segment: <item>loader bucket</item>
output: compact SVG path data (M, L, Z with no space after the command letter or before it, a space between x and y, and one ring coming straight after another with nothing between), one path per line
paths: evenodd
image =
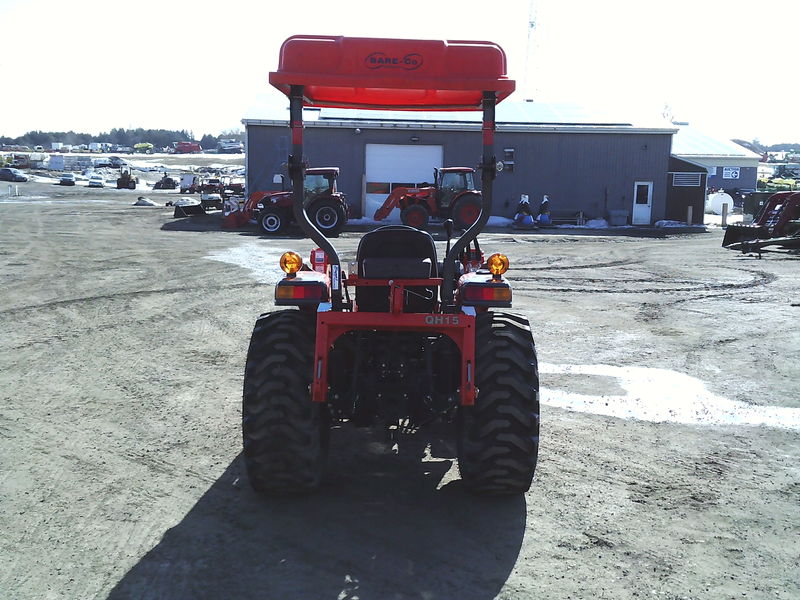
M728 247L736 243L759 239L766 239L770 237L767 227L759 225L732 224L727 226L725 234L722 243L722 247Z
M177 218L193 216L198 215L205 215L206 211L201 204L188 204L184 205L177 205L175 206L173 218Z

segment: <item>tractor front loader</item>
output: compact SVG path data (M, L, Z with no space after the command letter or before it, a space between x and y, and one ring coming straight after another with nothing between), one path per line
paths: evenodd
M425 230L430 218L446 219L452 218L457 229L467 229L476 221L481 209L480 192L474 188L474 169L467 167L449 167L434 170L434 185L421 185L415 188L400 187L394 188L382 206L377 209L374 215L376 222L385 219L395 208L399 208L402 224Z
M774 194L769 197L761 211L757 214L752 224L731 224L726 229L722 244L723 247L734 250L739 250L743 253L756 252L760 253L761 249L770 246L776 246L786 249L800 249L800 192L782 191Z
M275 310L257 318L245 365L242 422L244 459L250 483L256 490L269 493L294 493L312 490L322 483L331 426L384 427L391 435L412 434L437 419L454 424L460 476L469 490L486 494L520 494L528 490L534 477L539 445L539 384L536 352L528 320L507 311L512 305L512 290L504 274L509 267L508 257L496 253L485 259L477 238L492 213L492 182L495 175L494 137L495 105L514 91L515 82L506 78L506 57L500 46L487 42L378 39L295 35L283 42L278 70L270 74L270 83L289 97L292 150L287 162L292 183L293 217L316 245L307 262L290 250L279 261L285 276L275 287ZM441 261L431 234L407 225L383 226L364 234L347 272L336 249L305 211L303 201L304 162L302 109L304 105L376 109L483 110L482 195L477 219L454 241L452 223L446 220L447 246Z

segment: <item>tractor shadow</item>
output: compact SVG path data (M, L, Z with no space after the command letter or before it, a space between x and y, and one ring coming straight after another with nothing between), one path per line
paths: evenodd
M309 496L260 497L249 488L241 456L237 457L177 526L166 531L159 543L136 564L110 592L110 599L286 598L318 600L356 599L365 600L435 599L486 600L497 597L515 565L525 532L526 508L525 498L480 498L466 492L457 480L439 485L455 461L451 458L435 458L437 450L427 450L424 442L410 441L397 454L379 433L337 429L332 434L329 475L321 490ZM429 438L432 446L450 455L449 447Z
M234 228L228 228L222 227L222 211L212 211L205 214L182 217L176 217L160 226L162 231L193 232L220 232L249 237L261 237L267 239L305 239L306 237L299 228L290 228L284 233L269 235L263 234L254 226L249 226Z
M175 217L170 221L164 223L160 228L165 231L190 231L195 232L220 231L222 222L222 211L212 211L205 214L201 214L182 217ZM167 208L172 209L172 206Z

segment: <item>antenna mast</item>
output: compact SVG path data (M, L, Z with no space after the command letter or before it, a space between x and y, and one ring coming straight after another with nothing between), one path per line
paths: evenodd
M530 78L530 59L533 34L536 27L536 17L535 0L529 0L529 10L527 26L527 37L525 59L525 70L524 74L523 91L524 99L534 96Z

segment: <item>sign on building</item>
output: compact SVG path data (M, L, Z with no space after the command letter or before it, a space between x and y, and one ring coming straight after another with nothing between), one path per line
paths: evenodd
M738 180L740 176L740 167L724 167L723 170L723 176L722 174L723 179L734 179Z

